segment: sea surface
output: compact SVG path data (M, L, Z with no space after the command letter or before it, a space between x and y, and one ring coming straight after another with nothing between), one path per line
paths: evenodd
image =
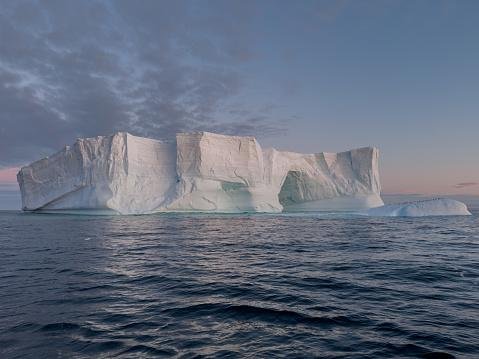
M12 211L0 212L0 358L139 358L162 357L196 358L205 357L232 358L314 357L329 358L479 358L479 211L472 207L473 217L376 218L331 214L260 215L180 215L100 216L29 214Z

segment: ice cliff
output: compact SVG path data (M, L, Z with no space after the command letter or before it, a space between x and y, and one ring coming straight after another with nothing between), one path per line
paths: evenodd
M123 214L134 214L173 211L251 212L268 212L318 210L361 210L382 205L378 168L378 152L376 148L367 147L339 153L304 154L267 149L263 150L254 137L228 136L204 132L194 133L179 133L171 142L137 137L122 131L110 136L79 139L74 144L51 156L40 160L22 168L17 176L22 196L23 210L109 210Z

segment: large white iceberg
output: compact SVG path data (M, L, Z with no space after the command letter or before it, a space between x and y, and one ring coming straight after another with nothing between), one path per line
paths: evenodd
M378 170L378 152L376 148L369 147L338 153L303 154L262 148L254 137L227 136L204 132L194 133L179 133L171 142L137 137L121 131L111 136L102 136L77 140L73 146L68 146L59 152L22 168L17 176L22 196L22 205L24 210L62 211L67 210L108 210L123 214L134 214L176 211L239 212L268 212L318 210L362 210L383 205L380 195L380 186Z
M371 216L392 216L411 217L434 216L459 215L471 215L466 205L459 201L447 198L438 198L436 199L421 200L410 202L391 204L369 209L366 213Z

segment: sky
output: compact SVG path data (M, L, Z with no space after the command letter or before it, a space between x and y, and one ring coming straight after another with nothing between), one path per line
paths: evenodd
M19 167L55 152L79 137L105 135L120 131L153 138L169 138L177 132L202 130L230 134L257 136L262 146L301 152L341 151L371 145L380 148L380 173L384 193L431 194L479 194L479 20L479 1L422 0L250 1L138 1L0 0L0 208L16 204L19 198L15 175Z

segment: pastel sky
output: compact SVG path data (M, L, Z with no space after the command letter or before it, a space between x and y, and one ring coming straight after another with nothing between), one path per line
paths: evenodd
M155 138L166 138L179 131L206 130L230 134L255 135L263 146L307 152L338 151L369 145L380 147L383 193L479 194L479 20L479 1L414 0L312 1L67 1L0 0L0 193L16 192L15 176L18 167L52 153L79 137L109 134L118 130Z

